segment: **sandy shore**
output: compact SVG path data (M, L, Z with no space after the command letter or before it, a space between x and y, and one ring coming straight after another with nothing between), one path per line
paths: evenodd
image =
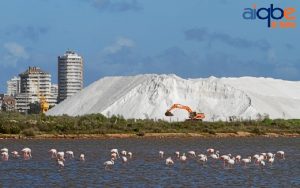
M106 139L127 138L186 138L190 137L209 138L218 138L241 137L252 137L256 136L265 137L300 137L300 134L295 133L291 134L285 133L280 134L274 133L267 133L263 135L259 135L248 132L238 132L236 133L218 133L214 134L202 133L145 133L143 136L135 134L96 134L65 134L67 135L43 134L37 135L33 137L26 137L22 135L2 134L0 134L0 139Z

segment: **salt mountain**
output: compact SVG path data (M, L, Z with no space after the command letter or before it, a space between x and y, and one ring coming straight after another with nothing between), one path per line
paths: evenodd
M183 110L175 110L172 118L164 116L165 112L172 104L177 103L189 106L193 111L206 113L205 121L222 120L227 120L232 116L244 119L255 119L267 114L271 118L283 118L287 119L300 117L300 82L287 81L269 78L242 77L240 78L219 78L211 77L203 79L184 79L174 75L163 75L147 74L143 75L118 77L105 77L93 83L80 92L64 101L50 110L46 115L58 115L67 114L72 116L96 113L101 113L106 116L121 115L126 118L155 119L160 119L178 121L188 118L188 113Z

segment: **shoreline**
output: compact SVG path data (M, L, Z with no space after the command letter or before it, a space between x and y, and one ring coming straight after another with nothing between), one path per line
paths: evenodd
M227 138L234 137L238 138L253 137L267 137L271 138L282 137L289 137L291 138L300 137L300 134L296 133L279 133L281 134L275 133L256 134L249 132L239 132L235 133L217 133L213 134L205 133L146 133L143 135L136 134L130 133L126 133L104 134L60 134L62 135L55 134L40 134L35 136L29 137L23 136L25 135L4 134L0 134L0 139L113 139L136 138Z

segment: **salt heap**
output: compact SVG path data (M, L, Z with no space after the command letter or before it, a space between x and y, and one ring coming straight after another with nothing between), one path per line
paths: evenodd
M163 75L147 74L143 75L118 77L105 77L93 83L80 92L62 102L47 112L47 115L58 115L67 114L73 116L95 113L101 113L106 116L121 115L126 118L148 119L160 119L178 121L187 119L188 115L186 111L178 109L174 111L174 116L170 118L163 115L172 104L177 103L189 106L193 111L206 113L205 121L226 120L233 116L242 119L256 119L266 115L272 118L283 118L287 119L300 117L300 82L287 81L269 78L242 77L240 78L217 78L213 77L197 79L184 79L174 75Z

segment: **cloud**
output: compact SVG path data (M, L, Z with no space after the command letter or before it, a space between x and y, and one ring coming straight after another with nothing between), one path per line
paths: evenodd
M115 54L122 50L126 49L127 48L133 48L135 44L133 40L128 38L122 37L119 38L112 44L111 45L104 48L103 52L107 54Z
M40 39L41 35L48 33L49 29L50 28L44 27L32 26L28 25L30 26L24 26L26 27L20 26L14 26L7 29L4 34L7 36L14 36L16 35L21 37L24 38L28 39L34 42L38 41Z
M187 40L190 40L200 42L206 42L210 45L214 42L220 42L232 47L242 49L255 48L259 49L263 51L268 51L270 48L270 44L265 40L261 40L253 41L237 37L233 37L225 33L217 32L211 32L209 31L205 28L191 28L193 29L186 30L184 33Z
M9 43L5 43L3 46L6 51L3 56L1 61L4 66L9 66L16 67L18 62L21 60L25 60L29 59L30 56L29 55L25 48L21 45L15 42L7 42Z
M91 3L93 7L97 8L100 11L121 12L132 11L138 11L142 9L142 7L138 1L136 0L90 0Z

